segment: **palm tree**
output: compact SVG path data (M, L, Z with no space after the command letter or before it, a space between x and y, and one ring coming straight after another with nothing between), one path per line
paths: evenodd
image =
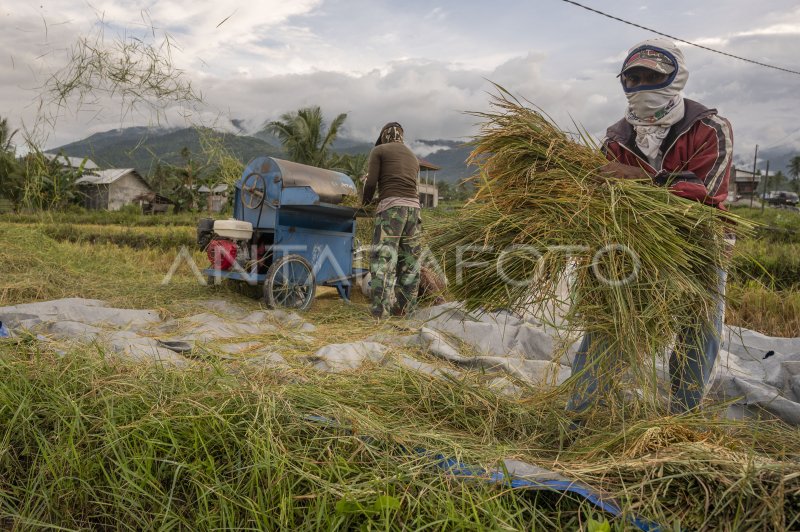
M363 181L368 172L368 165L369 155L365 153L350 155L352 154L332 155L328 168L344 173L351 177L360 191L363 185Z
M18 130L11 132L9 127L7 118L2 118L0 121L0 151L4 152L8 152L13 151L12 139L17 134Z
M278 121L272 121L266 124L265 129L279 138L290 159L296 162L324 168L328 168L331 162L330 151L333 142L347 117L346 113L339 114L331 123L325 132L326 125L319 106L312 106L283 114Z

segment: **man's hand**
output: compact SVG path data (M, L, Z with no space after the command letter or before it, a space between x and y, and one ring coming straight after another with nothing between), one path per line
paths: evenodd
M598 171L600 175L621 179L644 181L651 181L651 177L646 171L639 167L631 166L614 161L612 161L602 166Z

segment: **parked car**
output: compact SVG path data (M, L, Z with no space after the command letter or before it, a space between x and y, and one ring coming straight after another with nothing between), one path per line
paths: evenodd
M800 202L800 198L797 193L786 191L775 191L767 194L765 199L769 205L784 206L782 205L797 206Z

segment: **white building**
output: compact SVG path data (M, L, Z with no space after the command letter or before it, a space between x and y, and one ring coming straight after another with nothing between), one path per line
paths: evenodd
M436 171L442 168L423 159L418 157L420 168L418 191L421 208L434 208L438 206L438 189L436 185Z

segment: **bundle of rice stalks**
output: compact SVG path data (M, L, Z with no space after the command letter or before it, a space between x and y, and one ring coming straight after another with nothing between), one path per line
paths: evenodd
M682 325L710 323L719 298L718 269L727 268L729 259L724 240L725 233L746 231L749 225L733 215L673 195L668 189L647 183L604 177L599 170L607 161L594 140L582 133L577 143L540 112L526 107L502 88L492 100L493 112L473 113L484 121L469 160L481 170L475 178L476 194L456 219L433 228L430 247L442 252L451 292L470 309L527 311L568 333L589 332L601 342L610 364L621 359L637 369L644 358L667 349Z
M797 449L792 440L792 430L777 424L757 423L750 427L729 422L719 422L716 427L699 417L665 418L655 423L646 421L631 424L616 438L595 438L593 450L583 457L585 464L570 463L571 472L586 482L604 485L624 498L631 497L630 505L659 523L672 523L673 527L685 530L794 530L798 525L797 507L800 502L800 480L796 456L779 459L755 449L763 444L759 440L778 442L788 449ZM753 431L748 435L735 433L739 427Z

